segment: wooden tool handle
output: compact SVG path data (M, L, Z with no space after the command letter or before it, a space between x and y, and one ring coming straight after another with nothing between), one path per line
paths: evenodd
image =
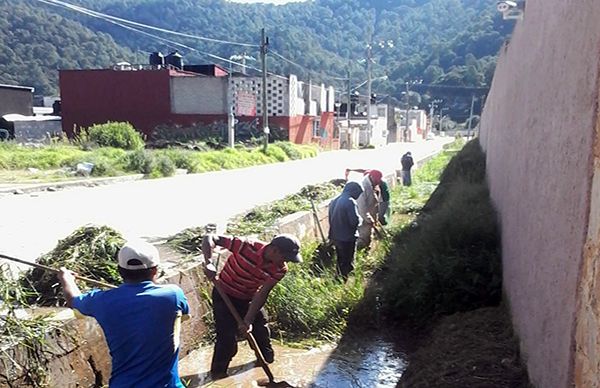
M27 261L12 257L4 255L5 254L0 254L0 258L20 263L51 272L58 274L60 270L44 265L32 262ZM117 286L100 281L92 279L79 275L75 275L76 279L78 279L87 283L101 287L110 288L117 288Z

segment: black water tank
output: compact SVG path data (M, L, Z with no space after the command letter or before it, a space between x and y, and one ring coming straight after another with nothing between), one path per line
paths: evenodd
M149 64L153 66L157 66L159 67L164 65L165 64L165 60L164 55L160 52L152 52L149 57Z
M166 56L165 59L165 64L170 65L174 67L179 69L183 69L183 57L176 51L174 51Z

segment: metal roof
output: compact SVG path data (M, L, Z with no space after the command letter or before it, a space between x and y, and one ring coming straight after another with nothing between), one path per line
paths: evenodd
M32 92L34 91L34 87L18 86L12 85L0 84L0 88L8 89L23 90L28 90Z

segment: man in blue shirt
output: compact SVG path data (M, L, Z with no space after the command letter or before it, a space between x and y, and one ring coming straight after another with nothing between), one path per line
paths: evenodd
M82 294L75 282L75 274L62 267L58 277L63 287L67 305L86 315L94 317L103 329L112 359L112 370L109 384L110 388L183 388L178 373L179 334L182 317L188 318L189 310L187 300L180 288L174 285L158 285L154 283L159 262L159 255L156 247L142 241L133 241L125 244L118 253L118 271L125 282L117 288L105 291L95 290Z

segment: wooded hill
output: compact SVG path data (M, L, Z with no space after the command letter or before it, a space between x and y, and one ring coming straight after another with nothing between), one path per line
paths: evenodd
M295 73L301 78L325 82L343 88L344 82L334 77L346 77L346 71L350 67L355 86L366 79L365 60L368 37L372 35L373 75L375 92L400 99L406 81L421 79L427 84L485 87L490 85L497 52L513 25L502 20L495 10L495 1L487 0L321 0L277 6L261 4L242 4L216 0L70 0L75 4L114 16L185 33L229 41L260 44L260 28L265 27L270 40L270 49L295 63L290 63L273 54L269 56L269 70L280 74ZM123 60L133 63L145 63L150 52L157 50L165 52L178 49L187 64L214 62L214 59L195 51L129 30L108 22L34 0L0 1L0 41L5 49L0 54L0 82L33 86L39 94L56 93L57 68L79 68L102 67ZM227 58L244 53L257 59L246 63L259 68L258 49L186 38L145 30L152 34L181 43L194 49ZM426 104L430 96L426 95L421 104Z

